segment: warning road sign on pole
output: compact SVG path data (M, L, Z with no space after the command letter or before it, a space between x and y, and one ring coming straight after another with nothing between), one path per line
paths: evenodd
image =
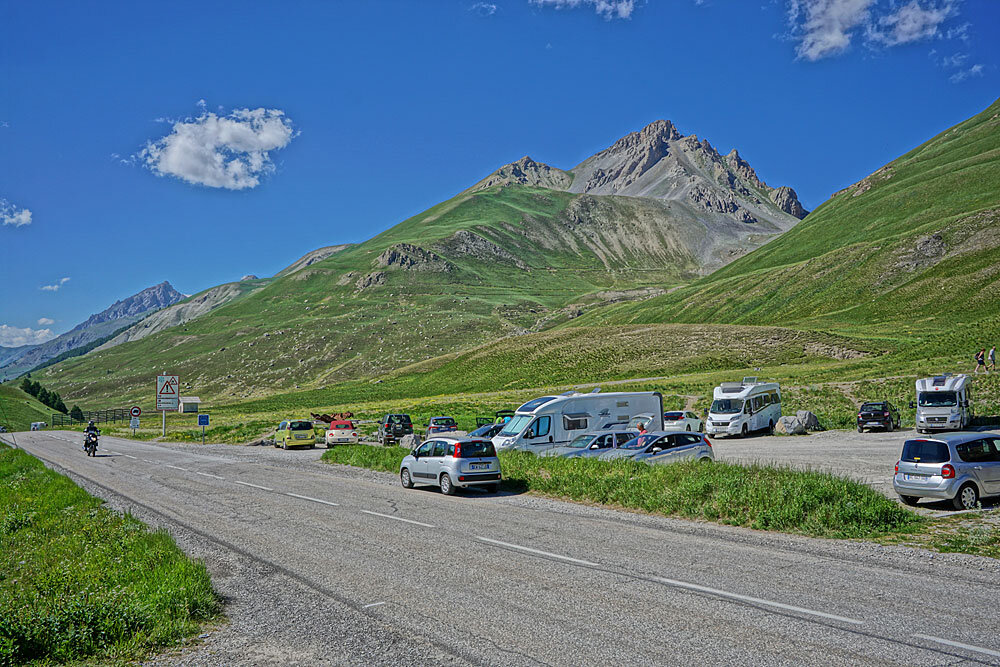
M137 418L141 416L141 408L138 406L133 406L130 410L130 416L134 418Z
M157 378L156 401L156 409L162 411L176 411L179 406L179 380L177 375L159 375Z

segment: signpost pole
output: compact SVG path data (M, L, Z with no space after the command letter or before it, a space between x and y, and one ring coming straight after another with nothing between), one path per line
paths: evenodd
M203 432L202 443L204 446L205 442L205 426L202 426Z
M165 420L166 412L164 409L162 412L161 410L162 416L162 432L161 434L164 438L166 434L166 424Z

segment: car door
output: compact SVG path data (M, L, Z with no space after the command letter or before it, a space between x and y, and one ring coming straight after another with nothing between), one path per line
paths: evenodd
M531 439L527 439L527 446L530 451L539 452L552 447L553 438L551 428L551 416L541 416L536 419L528 429L532 435Z
M700 432L703 431L703 425L701 419L696 416L693 412L688 411L684 413L688 422L691 426L691 430Z
M664 464L670 462L674 454L673 450L675 439L679 434L672 434L663 436L653 441L645 450L639 458L650 464Z
M429 480L437 483L440 477L441 473L445 471L444 463L448 452L448 443L443 440L435 440L433 451L431 452L427 462L427 473L430 475Z
M411 467L411 477L416 481L423 483L433 483L435 476L429 472L429 464L436 441L434 440L428 440L420 445L417 449L415 459Z
M983 479L986 493L993 494L1000 494L1000 438L992 437L984 438L985 452L984 460L978 464L983 467L977 471Z
M286 441L288 432L287 430L288 422L284 421L279 424L275 437L275 441L276 445L280 446Z

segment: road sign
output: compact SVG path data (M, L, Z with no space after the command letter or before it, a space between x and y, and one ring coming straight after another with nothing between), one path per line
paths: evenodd
M159 375L157 378L156 403L156 409L162 411L176 411L179 406L179 380L177 375Z
M141 408L138 406L133 406L130 410L130 414L132 418L137 418L142 415L141 414Z
M198 414L198 426L204 427L209 426L209 414Z
M139 428L140 422L139 418L137 417L132 417L130 421L130 428L134 430Z

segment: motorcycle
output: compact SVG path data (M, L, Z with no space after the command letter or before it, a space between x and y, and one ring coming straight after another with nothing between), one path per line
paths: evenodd
M96 451L98 444L98 434L89 432L85 434L85 439L84 448L88 456L96 456Z

